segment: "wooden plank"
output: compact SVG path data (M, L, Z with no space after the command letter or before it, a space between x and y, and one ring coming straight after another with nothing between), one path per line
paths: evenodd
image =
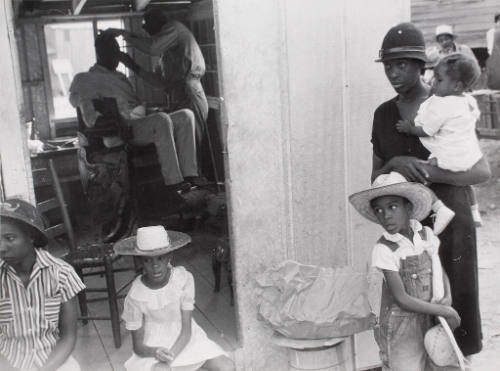
M30 88L32 103L33 101L33 115L35 119L35 126L39 133L41 139L47 139L51 136L49 121L49 115L47 107L47 99L44 86L35 86Z
M72 0L72 3L73 15L79 15L85 4L86 4L87 0Z
M145 9L148 4L149 4L151 0L135 0L135 8L137 11L141 11Z
M25 36L24 40L26 49L26 58L28 73L28 79L32 81L35 80L43 80L43 71L39 47L39 39L38 30L35 24L29 24L25 26Z
M43 77L44 82L43 86L45 90L46 102L46 107L48 130L50 134L50 138L56 138L56 129L55 124L52 119L54 116L54 107L51 82L50 76L49 61L47 51L45 36L45 32L44 25L40 24L36 25L38 31L39 37L39 46L40 56L42 63L42 71L44 78Z

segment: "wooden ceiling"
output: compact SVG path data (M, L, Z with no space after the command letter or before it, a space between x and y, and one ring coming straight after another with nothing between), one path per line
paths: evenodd
M53 16L60 15L84 15L110 13L117 13L135 11L142 11L147 6L168 6L176 9L189 6L190 4L200 0L12 0L17 14L21 17Z

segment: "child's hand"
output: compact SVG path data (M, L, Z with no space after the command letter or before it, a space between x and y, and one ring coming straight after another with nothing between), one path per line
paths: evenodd
M439 300L435 301L436 304L439 304L447 306L451 306L452 302L452 299L450 293L445 290L445 294L444 297Z
M156 349L155 354L155 358L162 362L169 364L173 361L174 357L172 353L171 353L169 349L161 347L160 347Z
M448 323L451 329L455 330L459 325L460 327L461 319L459 315L454 308L450 306L446 306L446 310L447 314L444 317Z
M406 134L410 133L411 129L413 125L412 124L409 120L399 120L396 124L396 128L398 132L402 133L406 133Z

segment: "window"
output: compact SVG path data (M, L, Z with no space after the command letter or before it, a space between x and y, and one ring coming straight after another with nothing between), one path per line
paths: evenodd
M69 102L69 94L68 90L75 74L86 71L95 63L94 38L98 30L103 30L110 27L119 28L123 28L123 21L119 19L88 21L46 24L44 28L46 44L48 64L52 93L52 100L54 109L52 119L56 120L75 117L75 110ZM124 40L120 37L118 40L121 48L124 49ZM119 70L125 73L125 68L120 64Z

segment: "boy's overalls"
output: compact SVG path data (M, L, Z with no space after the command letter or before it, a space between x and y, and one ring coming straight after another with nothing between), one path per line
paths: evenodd
M380 356L383 363L383 371L421 371L433 369L428 358L424 345L424 337L426 332L432 325L430 316L425 314L409 312L399 307L387 286L385 279L383 285L379 323L374 330L375 337L380 349ZM432 268L430 255L425 251L419 255L409 256L400 260L400 267L399 272L407 294L425 301L430 301L432 296ZM387 240L382 236L377 242L387 246L394 252L399 247L397 243ZM425 230L418 231L422 239L426 241Z

